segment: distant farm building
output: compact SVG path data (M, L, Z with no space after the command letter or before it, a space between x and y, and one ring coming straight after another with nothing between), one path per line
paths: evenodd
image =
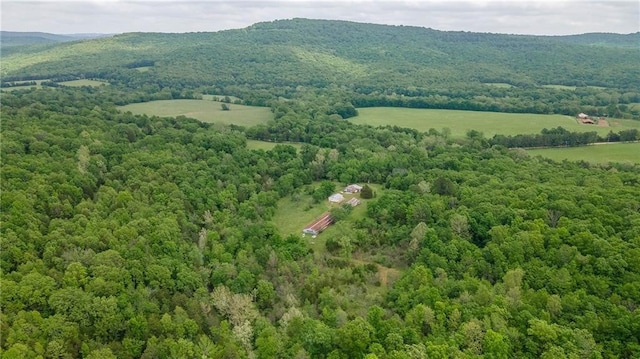
M576 118L579 123L582 124L596 124L596 122L590 118L587 114L583 113L579 113Z
M333 219L328 211L320 216L320 217L310 224L303 229L303 233L312 235L316 236L333 223Z
M360 204L360 200L354 197L350 199L345 203L351 205L353 207L354 207Z
M345 199L343 195L339 193L337 193L332 195L327 199L331 202L334 203L341 203Z
M344 192L349 193L359 193L362 189L363 187L359 185L355 184L352 184L345 187Z

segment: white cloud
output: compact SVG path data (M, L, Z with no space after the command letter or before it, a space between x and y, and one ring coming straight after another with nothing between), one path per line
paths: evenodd
M385 1L363 0L326 1L284 0L254 1L250 0L230 1L181 1L159 0L149 1L105 0L29 1L3 0L1 4L3 30L18 31L38 31L58 33L113 33L139 31L156 32L178 32L211 31L245 27L257 22L298 17L321 19L334 19L385 24L429 27L433 29L525 34L570 34L590 32L610 32L627 33L640 31L640 1L561 1L555 0L521 1L434 1Z

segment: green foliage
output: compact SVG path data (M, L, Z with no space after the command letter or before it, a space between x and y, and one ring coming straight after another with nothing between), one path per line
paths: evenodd
M371 187L366 184L362 187L362 188L360 192L360 197L364 199L369 199L373 198L373 191Z
M372 128L330 118L328 100L307 91L308 101L273 106L277 119L260 129L207 124L186 118L164 118L119 112L115 102L154 92L115 86L21 90L3 93L1 157L0 250L3 357L242 358L249 357L380 358L431 357L635 357L640 355L637 332L640 273L640 169L637 163L598 164L549 161L484 143L478 132L459 143L451 143L446 134L393 127ZM379 193L316 238L300 237L302 227L331 207L325 200L344 181L370 184ZM299 138L306 143L299 147L278 144L269 149L247 149L247 134ZM313 195L324 203L310 204Z

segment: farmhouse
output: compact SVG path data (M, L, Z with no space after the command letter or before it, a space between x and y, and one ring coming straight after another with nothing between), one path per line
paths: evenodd
M362 189L363 187L359 185L355 184L352 184L345 187L344 192L347 193L359 193Z
M587 119L590 117L584 113L579 113L577 116L578 119Z
M329 201L333 203L341 203L345 199L343 195L339 193L335 193L328 198Z
M303 234L310 234L316 236L333 223L333 219L329 212L324 212L320 217L310 224L306 226L303 230Z

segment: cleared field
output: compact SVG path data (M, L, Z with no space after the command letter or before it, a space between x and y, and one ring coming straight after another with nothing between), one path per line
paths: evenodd
M557 85L543 85L540 87L548 88L564 90L570 90L572 91L576 89L576 86Z
M61 82L58 84L65 86L76 87L89 86L96 87L104 85L109 85L109 83L102 81L83 79L79 80L76 80Z
M183 116L197 119L203 122L214 123L233 124L243 126L252 126L264 123L273 118L270 108L262 107L249 106L230 104L230 111L223 111L219 102L200 100L193 100L181 99L179 100L168 100L152 101L143 103L129 104L118 108L123 111L130 111L135 114L142 114L153 115L163 117L172 117Z
M536 134L545 128L550 129L560 126L570 131L581 132L595 131L603 136L611 130L615 132L631 128L640 128L640 121L615 119L610 122L611 127L605 127L579 124L572 116L556 115L524 114L470 111L428 109L391 108L387 107L358 108L359 115L349 120L356 124L366 124L374 126L394 125L416 129L424 132L432 128L439 131L445 128L449 128L453 137L464 137L469 130L476 130L484 133L485 137L489 138L497 134L509 135L526 134Z
M491 83L487 82L489 83L482 83L485 85L501 88L510 88L514 87L513 85L506 83Z
M526 150L530 155L537 156L537 155L559 161L565 160L574 161L584 161L593 163L624 162L640 163L640 143L614 143L610 144L593 145L581 147L560 148L538 149Z
M307 225L311 223L323 213L333 208L339 207L339 204L333 204L325 200L313 205L311 195L300 194L298 201L292 200L290 196L280 199L278 203L278 208L274 216L273 220L280 230L280 233L284 236L291 234L301 234L302 230ZM353 208L352 212L346 220L355 220L363 218L366 213L366 208L368 200L361 200L361 204ZM337 233L333 233L333 226L329 226L326 230L321 233L317 238L330 236ZM381 191L380 185L370 184L368 185L379 195ZM360 194L348 194L344 193L345 200L355 197L360 199ZM342 184L336 183L336 191L341 190Z
M258 150L261 149L267 151L273 149L276 145L280 144L293 146L297 150L301 149L302 144L300 143L278 142L271 142L255 140L247 140L247 148L252 149Z

